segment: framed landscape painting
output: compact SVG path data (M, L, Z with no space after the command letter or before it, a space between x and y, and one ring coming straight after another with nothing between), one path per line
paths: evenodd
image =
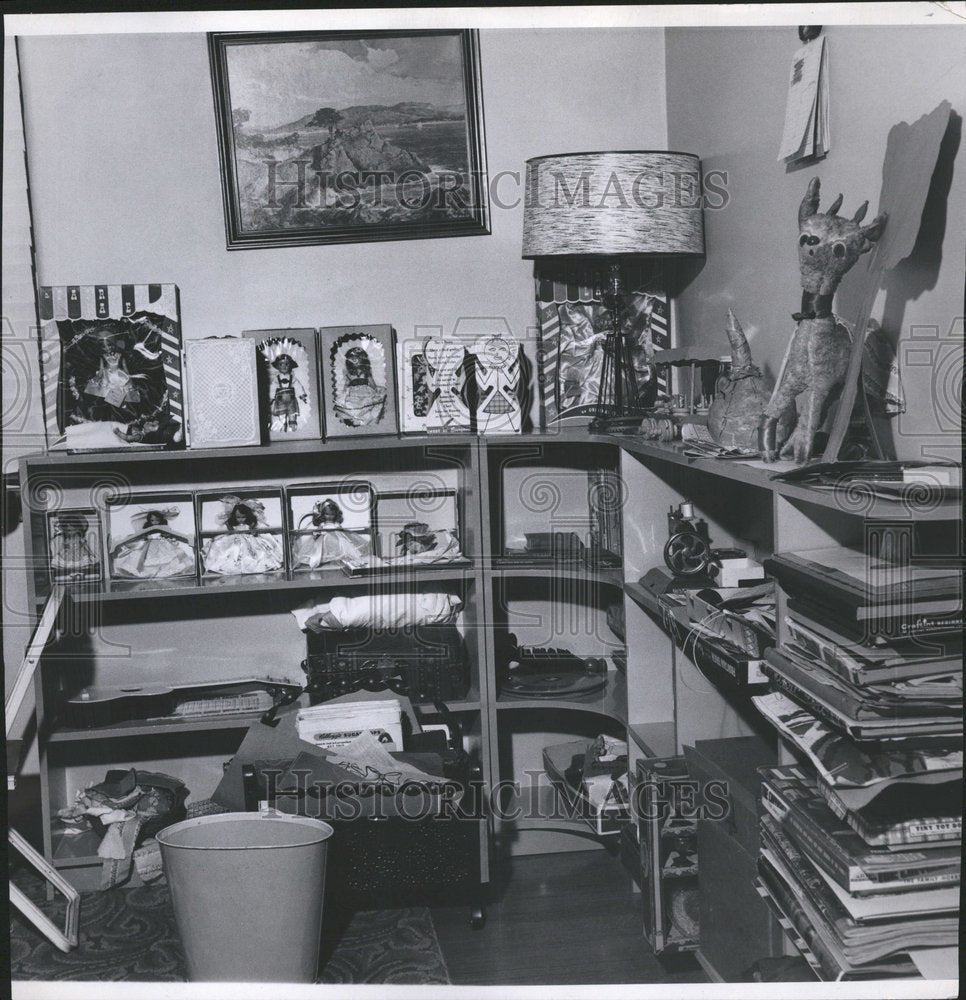
M446 30L335 32L209 33L208 38L221 167L228 249L476 235L490 232L477 37L475 30Z

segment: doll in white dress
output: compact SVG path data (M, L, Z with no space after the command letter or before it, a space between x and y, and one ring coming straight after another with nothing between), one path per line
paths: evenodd
M196 571L194 549L186 537L171 530L168 526L169 519L176 517L180 509L174 507L166 509L139 510L132 519L132 525L136 530L132 535L119 542L112 551L113 574L117 577L142 579L149 578L162 578L194 575Z
M339 505L330 498L315 504L311 513L305 515L299 520L299 532L307 520L311 523L311 531L298 536L293 545L294 566L314 569L329 565L340 565L344 558L354 565L369 563L371 556L371 541L368 533L342 528L343 513Z
M222 497L223 511L218 519L225 524L225 533L206 539L203 545L203 557L206 571L223 575L232 575L269 572L281 569L284 565L283 549L279 537L267 530L263 504L253 499L242 500L235 496Z

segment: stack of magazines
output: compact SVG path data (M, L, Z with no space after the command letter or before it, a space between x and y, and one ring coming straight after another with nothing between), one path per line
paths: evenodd
M770 902L782 924L822 978L851 980L919 975L923 955L957 946L962 834L962 566L939 564L893 566L848 550L832 549L800 555L778 555L765 564L786 591L786 611L780 645L764 654L773 692L754 699L756 706L807 764L763 769L759 892Z

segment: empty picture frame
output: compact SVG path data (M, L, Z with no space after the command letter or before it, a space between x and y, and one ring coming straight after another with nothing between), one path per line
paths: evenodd
M243 338L255 340L259 390L259 407L263 440L270 443L289 440L320 439L322 432L322 422L316 332L313 328L252 330L243 332Z
M196 511L202 570L204 577L230 577L253 574L284 575L286 563L284 548L284 515L281 489L272 487L244 488L226 488L220 490L196 494Z
M178 579L183 580L197 578L197 547L192 494L187 492L163 492L125 495L107 500L107 529L110 578L115 581Z
M327 568L339 568L346 560L354 569L368 566L373 552L373 487L366 481L342 481L291 486L287 490L289 555L290 565L295 572L305 572Z
M333 327L321 328L319 336L321 377L325 410L325 431L327 439L388 434L397 434L399 429L394 359L394 334L390 324Z
M48 565L51 583L93 581L102 580L102 545L99 516L95 508L61 508L46 513Z

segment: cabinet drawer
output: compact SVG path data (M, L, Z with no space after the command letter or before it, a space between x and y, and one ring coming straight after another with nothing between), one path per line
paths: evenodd
M780 930L753 886L757 874L756 855L744 851L719 822L703 820L698 823L698 838L700 910L700 950L704 959L727 981L747 981L746 971L760 958L782 954L782 946Z
M719 783L719 788L713 796L706 796L705 802L724 810L725 815L716 823L734 839L743 851L752 856L758 854L758 801L760 797L760 778L757 768L777 763L776 752L757 736L749 736L718 740L696 741L694 747L685 746L685 755L690 773L704 791L710 781Z

